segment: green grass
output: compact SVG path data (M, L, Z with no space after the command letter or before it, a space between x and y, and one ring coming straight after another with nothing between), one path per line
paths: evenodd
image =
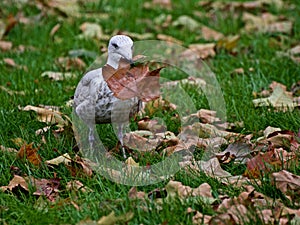
M54 105L61 106L64 113L71 115L71 110L64 105L73 95L77 84L83 75L83 71L73 71L78 75L75 79L60 81L52 81L39 75L46 70L58 71L59 67L55 63L56 58L68 55L69 50L84 49L99 54L100 46L105 46L107 42L96 40L80 40L76 37L80 32L79 27L84 21L99 22L108 36L116 30L140 33L147 32L156 33L155 28L149 25L153 19L163 13L173 15L173 20L182 15L187 15L227 35L237 34L244 25L240 17L235 18L228 12L216 11L216 21L206 17L200 18L194 15L195 10L205 11L196 5L198 1L179 1L174 1L173 10L156 8L145 10L139 1L101 1L93 3L82 2L81 12L108 13L110 19L88 18L83 13L81 18L69 19L50 14L31 25L17 24L4 39L13 42L14 50L20 45L31 46L35 49L22 52L15 50L0 53L0 62L5 58L13 58L17 64L27 66L27 71L9 67L0 63L0 85L6 86L13 90L25 90L25 96L11 95L0 90L0 144L9 147L17 147L11 140L19 137L40 147L39 152L44 160L48 160L67 152L74 155L75 140L71 132L65 132L58 139L49 131L45 136L47 143L43 144L40 137L35 135L35 131L46 125L37 121L35 112L21 112L17 106L36 105ZM131 211L136 215L128 224L192 224L192 215L186 213L186 208L191 207L209 215L215 215L212 206L203 202L198 198L189 199L183 202L177 199L172 202L164 200L160 211L152 200L142 201L129 199L127 195L130 187L114 183L97 174L90 177L72 177L69 171L63 166L59 166L54 169L47 167L37 168L18 159L12 154L0 151L0 186L7 185L12 177L11 166L18 167L21 175L27 174L39 178L51 178L55 176L61 179L62 190L58 202L51 203L44 199L33 196L33 189L26 193L4 193L0 191L0 224L75 224L84 219L99 220L103 215L107 215L113 210L118 215ZM225 50L220 50L214 58L208 61L221 86L226 104L227 118L229 122L244 121L243 133L257 135L268 126L280 127L282 129L297 132L300 126L300 115L299 110L283 113L263 108L257 109L252 105L253 93L267 88L272 81L281 82L289 87L299 80L300 67L288 58L275 57L276 51L284 51L297 44L300 37L300 21L298 0L289 0L287 4L294 4L296 8L292 10L275 8L270 6L264 8L277 15L282 15L294 21L292 36L282 35L242 34L238 43L235 57ZM211 185L213 194L216 199L219 195L237 196L244 189L233 186L225 186L221 182L202 173L197 173L192 176L181 170L173 178L192 187L196 187L205 182ZM20 8L3 0L0 4L0 10L4 17L22 10L27 17L35 16L40 12L34 4L27 4ZM182 40L185 46L197 42L199 33L191 33L183 29L171 26L160 32ZM254 187L269 197L282 199L289 207L297 207L291 203L267 180ZM104 125L99 129L101 138L106 146L110 149L116 145L117 140L110 125ZM94 191L86 193L66 191L65 186L69 180L79 180ZM185 87L197 109L209 107L204 95L190 88ZM169 129L176 132L179 125L172 122L172 116L158 110L154 116L164 117ZM136 158L143 164L161 160L160 156L151 153ZM163 189L168 180L157 184L137 188L142 191L148 192L158 188L165 194ZM245 168L229 164L223 168L234 174L242 174ZM50 30L58 23L62 25L53 38L49 37ZM231 71L242 66L246 71L244 75L233 75ZM272 47L272 40L284 39L282 46ZM87 56L82 58L88 66L92 64L95 59ZM171 79L178 79L185 75L173 73ZM294 167L292 172L300 176L300 167ZM79 211L71 204L72 200L80 207ZM149 212L142 210L143 203L147 206ZM246 70L253 67L252 72ZM136 127L133 121L132 127Z

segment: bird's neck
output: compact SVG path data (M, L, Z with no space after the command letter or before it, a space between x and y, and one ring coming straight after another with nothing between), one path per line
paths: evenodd
M121 56L118 54L110 54L108 55L107 64L111 66L115 69L118 69L119 65L119 60L120 62Z

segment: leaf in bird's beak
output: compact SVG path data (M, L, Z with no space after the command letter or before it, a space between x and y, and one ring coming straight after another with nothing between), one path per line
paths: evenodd
M103 76L109 87L112 91L116 97L123 100L132 98L137 97L143 101L148 101L153 100L159 98L160 94L160 86L159 81L160 71L163 67L150 71L149 68L149 63L139 63L135 66L131 67L129 63L122 59L120 62L119 68L116 70L109 65L105 65L102 70ZM144 57L140 58L143 61Z

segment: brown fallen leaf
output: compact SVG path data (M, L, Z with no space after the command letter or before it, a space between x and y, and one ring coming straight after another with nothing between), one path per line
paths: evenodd
M208 176L219 178L227 178L232 176L230 173L222 169L218 160L216 157L214 157L207 161L197 161L196 163L199 167L201 171L205 172Z
M166 125L162 122L164 121L160 121L157 119L144 118L138 122L138 129L141 130L148 130L154 133L158 133L165 132L167 129Z
M2 191L4 191L8 190L12 192L15 189L19 187L25 191L27 192L29 191L27 182L26 181L23 177L16 175L14 175L13 179L9 182L8 186L1 186Z
M137 187L135 186L131 188L128 193L128 197L131 199L141 199L143 200L147 198L147 194L146 193L141 191L137 191Z
M224 36L222 33L221 33L206 26L202 26L201 29L201 37L206 40L212 40L217 41L225 37Z
M132 212L128 212L124 214L116 216L114 211L112 211L109 215L101 217L100 220L98 220L97 224L100 225L114 225L118 223L120 223L124 224L131 220L134 216L134 213Z
M0 34L0 39L2 39L2 37L8 34L15 26L18 22L14 15L10 14L9 14L5 20L4 24L5 22L4 28L6 28L2 30ZM3 23L2 20L1 23Z
M198 134L198 137L203 138L224 137L223 138L237 137L241 135L240 134L223 130L219 129L215 126L211 124L205 123L196 122L189 126L185 127L184 127L182 132L186 134L190 134L195 135L193 134Z
M36 189L36 190L33 194L33 195L40 196L45 196L49 201L54 202L55 202L59 195L60 179L56 178L48 179L38 179L32 178L31 180L30 178L30 183L33 183Z
M17 157L21 159L26 159L34 165L36 166L40 166L42 162L42 158L41 157L38 153L38 148L33 148L33 143L29 143L31 144L24 144L20 149L17 154Z
M256 143L269 144L267 143L272 144L273 147L290 147L291 143L294 138L295 134L291 131L287 131L285 130L283 131L275 131L271 133L269 133L265 139L258 139Z
M14 60L10 58L4 58L3 61L6 65L13 67L16 67L17 66Z
M205 201L209 202L209 204L210 204L216 200L212 196L210 184L204 183L200 185L196 188L191 188L190 186L186 186L184 185L180 182L170 180L172 181L169 181L165 188L167 192L167 198L172 198L177 197L183 200L184 199L191 197L200 197Z
M198 211L197 210L195 214L192 218L192 223L195 225L209 224L210 220L211 220L212 216L204 215ZM188 213L190 213L189 211Z
M14 59L10 58L4 58L3 61L6 65L14 68L22 69L26 71L28 70L26 66L22 66L15 63Z
M80 176L86 176L91 177L93 173L92 166L91 167L92 163L87 159L79 157L81 156L76 155L74 159L68 163L66 162L64 162L68 164L65 164L69 171L70 171L71 175L75 177Z
M140 151L150 151L157 148L160 144L162 142L162 138L155 136L152 132L148 131L132 131L134 132L127 133L125 134L123 139L124 143L124 145L132 149Z
M198 118L203 123L207 123L211 124L221 122L221 119L217 117L217 112L212 110L205 109L201 109L194 113L182 119L185 121L188 120L192 118Z
M202 171L207 174L207 175L215 178L224 179L226 180L232 177L232 175L228 172L222 169L218 160L215 156L207 161L195 161L189 160L191 161L181 162L179 163L181 167L183 167L188 172L191 170L198 171Z
M86 66L85 62L81 59L77 57L72 58L68 57L59 57L56 61L58 65L68 71L74 69L83 70Z
M80 9L79 4L77 0L71 0L67 1L61 0L50 0L45 2L48 7L53 8L54 8L63 15L65 16L72 17L78 17L82 14L80 14Z
M273 182L279 190L280 190L285 194L290 195L299 196L300 192L300 176L298 176L292 173L285 170L280 171L275 173L272 173L271 176L273 178Z
M289 168L291 164L296 164L298 163L298 159L295 153L293 152L288 152L281 148L277 149L273 149L269 151L264 153L260 153L251 159L247 162L247 168L243 175L250 178L256 178L260 177L262 173L272 171L272 169L277 168Z
M290 34L292 30L292 26L294 24L290 21L278 21L278 17L266 12L267 13L262 13L261 16L257 16L252 14L248 12L244 12L242 18L243 20L246 24L244 30L247 32L251 32L255 31L263 33L285 33Z
M0 50L3 51L7 51L11 50L12 46L13 46L12 42L8 41L6 41L0 40Z
M196 57L202 59L206 59L210 57L214 57L216 55L215 48L216 44L214 43L207 43L203 44L193 44L189 45L189 49L186 50L181 53L181 57L183 57L187 59L194 59L194 57Z
M251 149L249 145L245 143L237 142L230 144L223 152L217 153L215 155L219 160L222 163L228 163L232 160L235 160L235 162L244 163L246 163L249 159L251 156Z
M112 67L108 65L105 65L102 70L103 76L111 90L112 90L115 96L123 100L132 98L137 97L143 101L148 101L153 100L159 98L160 94L160 86L159 81L160 71L163 67L150 71L148 65L139 64L131 69L129 63L121 63L118 69L116 70Z
M297 45L285 52L281 52L281 51L276 53L277 56L280 57L285 56L283 57L288 57L296 63L300 63L300 56L299 58L300 50L300 45Z

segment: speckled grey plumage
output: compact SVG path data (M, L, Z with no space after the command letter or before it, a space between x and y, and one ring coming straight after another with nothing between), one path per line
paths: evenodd
M100 68L87 72L77 86L74 97L74 109L77 115L89 126L90 130L89 139L91 147L94 140L94 130L95 123L99 124L108 123L115 123L118 127L118 137L123 147L123 135L122 131L123 127L129 120L129 118L139 111L141 104L137 97L126 100L121 100L115 97L113 93L108 86L102 75L102 68ZM124 58L130 61L132 60L132 48L133 42L129 37L122 35L118 35L111 38L108 48L108 58L107 63L117 70L120 58ZM123 148L124 158L126 156Z

